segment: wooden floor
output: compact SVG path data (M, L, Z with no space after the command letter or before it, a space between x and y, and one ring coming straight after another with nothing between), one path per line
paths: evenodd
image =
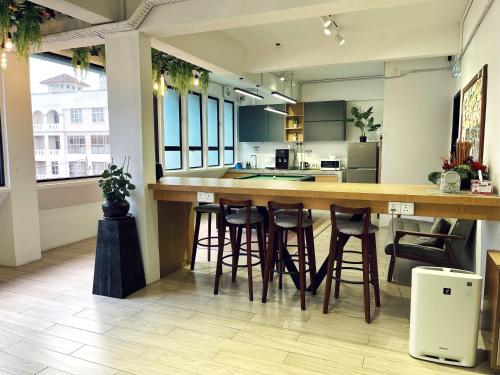
M229 374L415 374L490 373L484 361L474 369L462 369L415 360L407 354L408 342L409 288L402 285L403 302L396 285L385 282L387 258L381 251L386 232L382 229L378 235L382 298L382 308L373 311L373 324L364 324L361 287L354 285L342 287L339 301L333 301L329 315L322 314L323 285L317 296L307 296L307 311L300 310L297 292L287 280L283 291L272 288L269 303L262 304L258 297L260 291L259 272L255 271L256 301L248 302L245 276L242 271L233 285L225 272L219 295L213 296L214 263L206 262L206 251L200 249L195 272L183 269L147 287L124 300L93 296L91 292L95 243L93 239L45 252L42 260L16 269L0 267L0 374ZM324 258L329 240L329 227L321 224L315 229L318 260ZM357 247L359 243L352 241L348 247Z

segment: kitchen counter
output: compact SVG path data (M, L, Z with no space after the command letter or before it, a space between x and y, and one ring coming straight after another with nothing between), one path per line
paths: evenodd
M345 169L338 171L332 171L317 169L308 169L304 170L294 169L285 170L279 169L268 169L264 168L250 169L239 169L231 168L227 170L227 173L257 174L276 175L283 175L281 174L294 175L337 175L343 173Z

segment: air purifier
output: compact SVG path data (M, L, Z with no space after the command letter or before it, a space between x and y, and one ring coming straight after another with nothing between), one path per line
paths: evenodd
M412 270L411 310L410 317L409 354L415 358L441 363L459 366L470 367L475 366L478 334L482 285L482 277L471 272L455 269L436 267L417 267Z

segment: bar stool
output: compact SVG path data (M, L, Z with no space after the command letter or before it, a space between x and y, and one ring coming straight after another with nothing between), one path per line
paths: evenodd
M315 276L316 278L316 268L314 242L313 235L313 223L312 219L308 217L308 212L303 209L303 204L284 204L273 202L268 202L268 208L270 225L269 229L268 244L263 282L262 302L266 304L267 298L268 285L275 271L279 276L279 288L282 289L282 274L288 274L291 276L298 275L299 279L300 301L301 309L305 310L306 273L309 272L311 281L311 290L312 294L316 294ZM297 242L298 254L290 255L285 245L284 236L290 231L296 233L297 237ZM299 268L298 272L293 264L294 261L298 261ZM285 263L288 259L289 264L287 272L285 269ZM306 255L309 260L306 262ZM307 265L310 269L305 269Z
M220 221L220 206L217 204L200 204L194 208L196 214L195 223L195 227L192 250L190 269L194 270L196 258L197 250L199 246L207 248L207 260L211 261L211 252L212 248L218 248L218 235L212 235L212 215L215 214L216 220L216 228L218 228ZM199 238L200 227L202 215L208 214L208 236L201 238ZM229 238L224 238L225 245L229 244L230 242ZM214 244L213 241L217 241Z
M375 234L378 230L377 226L371 223L371 208L356 208L358 209L347 208L331 205L330 209L331 213L332 229L331 239L328 260L328 266L323 308L323 313L328 313L330 294L331 292L332 280L335 279L335 290L334 294L335 298L339 298L340 283L363 284L364 290L364 301L365 321L369 324L371 320L370 313L370 298L369 285L372 284L374 288L375 300L376 307L380 307L380 298ZM346 269L362 271L363 275L363 281L355 281L342 279L342 270ZM362 243L362 251L352 251L344 250L344 246L351 236L361 239ZM349 261L343 260L343 253L350 253L361 254L362 261ZM339 220L337 214L350 214L361 218L361 221L353 221ZM346 266L342 264L355 265L362 265L362 267ZM335 270L335 276L332 275Z
M253 267L260 265L262 275L263 273L263 261L265 257L265 231L263 221L263 216L259 214L257 210L252 210L252 203L250 200L240 201L234 201L220 198L220 220L218 245L218 254L214 290L214 294L218 294L220 279L222 272L222 264L232 268L232 281L236 281L236 273L238 268L246 267L248 275L248 290L249 300L253 302ZM231 242L232 254L223 256L224 248L224 240L226 229L228 227L231 237ZM252 229L256 229L257 234L258 250L252 250ZM245 265L239 265L238 260L242 252L246 255L247 261ZM245 228L246 242L246 248L242 249L241 244L242 232ZM224 260L230 257L232 258L231 264ZM255 257L257 262L252 262ZM258 252L258 255L253 254Z

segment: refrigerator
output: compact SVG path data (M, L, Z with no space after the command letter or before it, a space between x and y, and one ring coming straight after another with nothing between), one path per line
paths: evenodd
M378 142L348 142L347 159L347 182L356 183L378 183L378 163L379 153Z

